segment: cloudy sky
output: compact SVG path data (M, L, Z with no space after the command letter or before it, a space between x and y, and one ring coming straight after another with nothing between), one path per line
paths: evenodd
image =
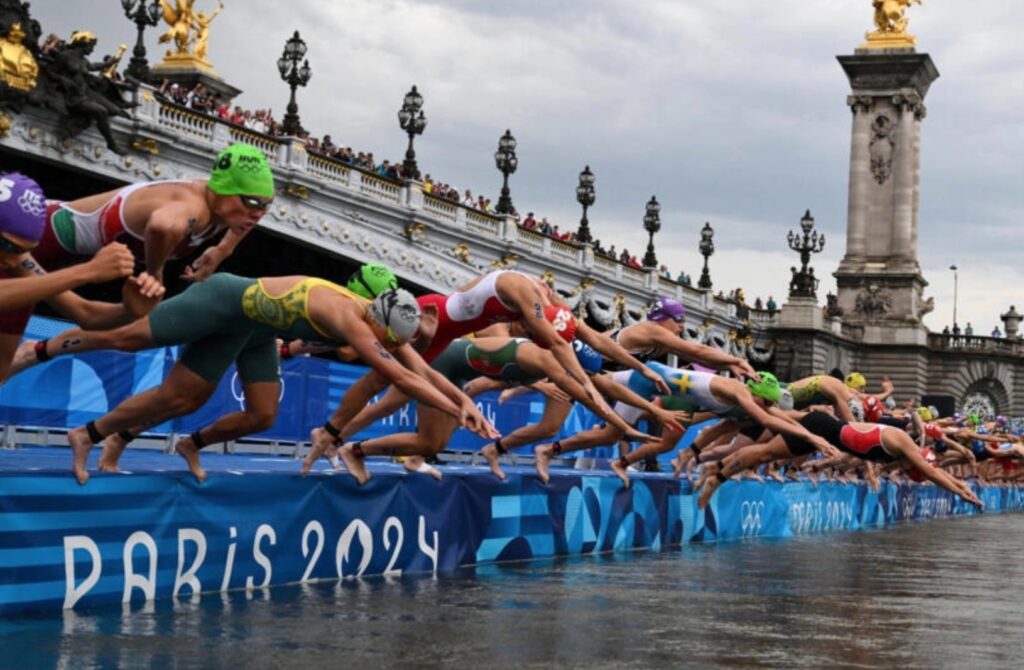
M519 142L519 169L511 181L516 206L572 228L580 217L573 190L585 163L596 173L597 202L589 214L596 237L642 256L647 240L640 221L652 193L662 204L662 231L656 239L659 261L699 275L698 230L709 220L717 232L711 273L717 289L743 286L749 299L773 294L781 304L797 254L786 251L786 234L809 208L827 239L826 250L814 260L818 276L828 276L844 253L851 112L844 103L850 87L834 56L851 53L872 26L871 0L735 0L726 4L694 0L345 0L341 2L230 0L211 31L210 60L226 79L245 91L237 102L250 109L269 107L282 116L288 93L274 66L285 40L297 28L308 43L313 79L298 98L305 127L382 159L402 159L406 142L395 117L405 91L415 83L424 97L429 126L416 145L421 168L448 183L496 198L501 182L492 160L498 137L509 127ZM925 320L936 331L952 320L953 262L959 266L959 319L987 334L1010 304L1024 305L1022 165L1024 130L1019 111L1024 107L1024 3L981 3L977 12L954 0L927 0L910 10L910 32L918 36L918 51L930 53L942 75L929 92L922 141L920 260L938 309ZM117 0L34 0L32 9L47 33L89 28L99 35L101 55L135 38ZM197 0L197 6L210 11L215 0ZM155 34L146 41L154 54Z

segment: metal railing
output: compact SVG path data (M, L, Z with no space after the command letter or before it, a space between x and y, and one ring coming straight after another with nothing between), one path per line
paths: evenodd
M961 353L974 351L987 354L998 353L1004 353L1008 355L1024 354L1024 340L972 335L968 336L963 334L955 335L951 334L947 335L939 333L930 333L928 337L928 346L934 349L956 350Z

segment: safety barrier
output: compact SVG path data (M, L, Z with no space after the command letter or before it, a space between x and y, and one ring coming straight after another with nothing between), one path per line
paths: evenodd
M298 582L413 573L445 573L466 565L633 549L665 550L686 543L852 530L914 519L973 513L972 509L932 485L886 485L877 493L863 486L832 484L726 482L706 510L698 510L690 484L664 475L639 475L627 489L611 474L556 469L547 487L528 468L512 467L504 483L479 466L449 465L441 482L426 475L404 473L400 466L374 463L372 480L361 488L348 475L323 468L302 479L292 459L220 455L204 457L211 477L200 485L185 472L180 459L150 452L132 454L122 465L133 470L131 475L96 475L83 488L66 472L71 455L64 449L29 447L0 453L0 613L88 607L105 603L134 602ZM979 492L990 512L1022 509L1024 499L1021 490L990 488Z

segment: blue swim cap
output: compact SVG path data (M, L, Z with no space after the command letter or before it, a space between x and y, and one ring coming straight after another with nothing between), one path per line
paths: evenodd
M594 349L584 342L578 339L573 339L572 345L578 361L585 372L591 374L597 374L602 370L603 358Z

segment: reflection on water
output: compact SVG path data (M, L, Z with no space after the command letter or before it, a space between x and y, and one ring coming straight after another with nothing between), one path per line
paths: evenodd
M491 668L558 667L758 666L963 667L1019 667L1020 603L1024 598L1024 514L931 521L887 530L775 541L686 547L679 551L657 554L627 554L550 563L481 568L450 577L387 579L297 586L211 596L122 610L115 608L43 618L22 617L0 621L4 653L0 666L88 668L273 667L433 667L487 663Z

